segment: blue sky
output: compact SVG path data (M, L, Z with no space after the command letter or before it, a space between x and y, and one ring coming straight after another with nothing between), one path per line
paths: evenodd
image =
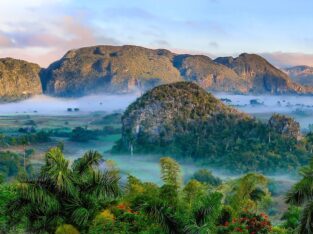
M0 2L1 15L0 20L0 57L8 56L31 60L45 66L65 53L68 49L98 44L133 44L153 48L166 48L178 53L206 54L211 57L230 55L235 56L243 52L261 54L278 66L302 64L313 65L313 0L264 0L260 1L244 0L195 0L191 1L177 0L53 0L7 0Z

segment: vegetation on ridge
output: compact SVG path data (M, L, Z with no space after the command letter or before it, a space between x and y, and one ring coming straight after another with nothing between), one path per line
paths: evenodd
M306 164L312 155L311 136L300 137L299 124L289 117L275 115L270 119L269 124L261 122L247 115L225 105L195 84L184 82L159 86L149 91L128 107L122 118L122 138L114 148L112 152L154 153L162 155L169 154L179 158L192 158L204 164L216 165L223 168L239 172L256 171L273 172L281 170L294 170L301 165Z

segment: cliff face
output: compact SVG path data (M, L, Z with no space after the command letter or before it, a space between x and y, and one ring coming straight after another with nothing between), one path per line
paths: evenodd
M80 96L92 93L102 92L111 93L125 93L134 91L138 89L148 90L158 85L171 83L179 81L191 81L210 91L217 91L237 93L269 93L273 94L292 93L306 93L309 91L299 85L293 83L287 75L274 67L264 59L256 55L243 54L237 58L219 58L214 61L207 56L197 55L178 55L163 49L154 50L136 46L95 46L69 51L63 58L49 66L43 73L42 80L45 93L57 96Z
M291 67L283 70L291 77L291 78L293 81L301 85L304 85L313 87L313 67L307 66L294 66L296 67Z
M39 74L41 69L38 64L29 63L25 61L9 58L0 59L0 101L13 101L22 99L27 98L33 95L40 94L42 93L42 89Z
M263 58L257 55L253 54L248 54L244 53L246 54L242 54L236 58L228 57L222 57L215 59L215 62L222 64L230 68L236 72L238 76L246 80L248 84L248 91L251 93L255 93L259 94L263 93L276 94L291 94L308 93L312 93L312 89L305 88L293 82L287 74L276 68L268 62Z

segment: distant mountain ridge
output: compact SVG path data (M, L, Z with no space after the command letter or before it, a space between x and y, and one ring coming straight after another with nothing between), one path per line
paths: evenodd
M207 56L201 55L176 54L164 49L150 49L137 46L126 45L124 46L93 46L68 51L61 59L53 63L47 69L42 69L37 65L25 62L24 68L11 67L11 72L20 75L0 80L0 85L17 83L16 88L10 84L10 91L6 88L0 95L2 97L13 94L18 99L25 91L19 86L28 87L24 81L28 81L34 85L33 89L25 90L28 96L42 92L49 95L67 97L77 97L97 93L119 94L133 92L140 89L145 91L162 84L173 83L179 81L190 81L196 83L206 90L219 92L263 94L313 94L313 88L305 87L294 82L287 74L276 68L263 58L253 54L242 54L236 58L230 57L223 57L213 60ZM7 73L7 68L3 65L0 69L0 74ZM29 67L33 68L33 74L29 73ZM29 74L24 78L22 74ZM14 60L17 65L18 60Z
M285 72L290 76L293 81L297 83L302 85L313 86L313 67L312 67L304 65L300 66L296 66L284 69Z
M2 58L0 61L0 102L4 102L13 101L24 99L29 97L33 95L40 94L42 93L42 89L40 79L40 73L41 69L39 65L21 60L14 59L10 58Z
M236 72L238 76L239 76L248 82L248 89L250 93L263 94L263 93L278 94L283 94L288 93L293 94L311 92L311 90L300 85L292 81L284 72L280 70L275 67L262 57L255 54L251 54L243 53L236 58L230 57L222 57L215 59L215 62L222 64L230 68Z

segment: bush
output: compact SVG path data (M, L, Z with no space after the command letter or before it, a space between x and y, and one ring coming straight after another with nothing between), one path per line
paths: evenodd
M271 223L269 220L268 216L263 213L257 214L247 211L241 213L237 219L232 219L232 222L227 222L223 224L224 225L219 228L219 233L230 234L237 233L258 234L266 234L271 233L272 229Z
M197 171L196 171L193 176L192 178L200 182L215 186L217 186L221 184L223 182L217 177L213 176L212 172L206 169L201 169Z

